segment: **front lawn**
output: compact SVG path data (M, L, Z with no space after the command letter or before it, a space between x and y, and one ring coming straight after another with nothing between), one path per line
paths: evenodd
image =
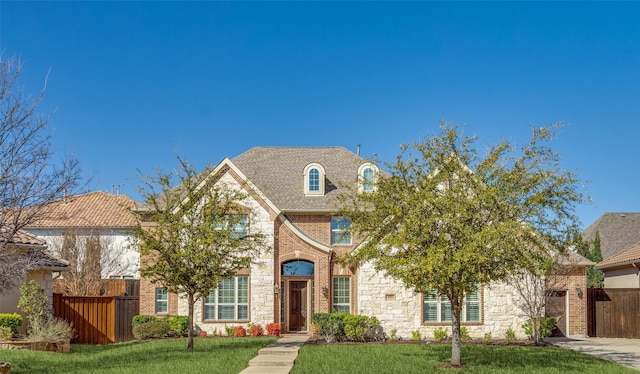
M259 349L275 341L275 338L247 338L196 338L193 352L186 352L186 339L166 339L141 343L131 342L108 345L72 345L70 354L18 350L0 350L0 362L7 361L12 363L11 374L30 373L130 373L134 374L155 373L238 373L248 366L249 360L256 356Z
M424 373L435 372L458 373L515 373L519 374L530 373L626 373L630 374L638 372L623 366L568 349L555 347L523 346L498 346L475 344L463 345L462 360L467 367L462 370L440 369L440 367L449 363L451 355L451 346L447 344L307 344L301 348L298 357L291 373L371 374L372 373Z

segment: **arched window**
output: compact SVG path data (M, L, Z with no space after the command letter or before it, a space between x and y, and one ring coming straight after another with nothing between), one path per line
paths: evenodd
M324 195L325 189L325 170L320 164L316 163L311 163L305 167L303 174L304 176L304 191L305 195L310 196L320 196Z
M371 163L364 163L359 167L358 172L358 192L371 192L375 190L376 178L377 178L378 170L377 166Z

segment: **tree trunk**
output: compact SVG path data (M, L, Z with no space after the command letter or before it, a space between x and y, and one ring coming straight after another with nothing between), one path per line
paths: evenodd
M462 306L459 299L458 295L453 295L451 302L452 314L452 355L450 365L453 366L461 366L461 350L460 327L461 327L460 318Z
M188 334L187 347L187 351L193 351L194 345L194 332L193 323L194 299L194 295L190 293L188 296Z

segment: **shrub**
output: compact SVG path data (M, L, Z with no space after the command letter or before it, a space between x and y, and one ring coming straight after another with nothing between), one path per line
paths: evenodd
M264 335L264 331L263 327L259 324L254 324L256 325L252 325L249 330L251 336L254 337L260 336Z
M236 337L245 337L246 335L246 329L242 326L237 326L233 328L233 336Z
M0 340L11 340L13 336L13 333L11 328L3 326L0 326Z
M49 303L49 299L43 287L33 280L30 280L23 283L20 287L20 295L18 303L18 306L23 312L30 325L29 330L31 329L31 325L40 324L40 327L51 318L53 314Z
M412 339L413 341L417 341L421 340L422 337L420 331L418 330L413 330L412 332L411 330Z
M266 327L267 334L270 336L280 336L282 328L281 324L279 323L268 323Z
M439 327L440 328L436 328L433 333L434 337L434 340L438 342L446 340L448 337L448 330L447 328Z
M313 313L312 320L313 323L321 326L321 333L327 342L330 342L334 340L344 340L345 336L344 327L344 318L349 314L345 312L335 312L331 313Z
M489 333L485 333L483 337L483 341L490 341L492 339L492 335L491 332L487 332Z
M397 332L397 328L396 330L395 328L391 330L389 338L393 341L398 340Z
M376 317L370 317L358 315L353 315L349 314L344 317L344 331L346 336L349 340L356 341L365 341L365 337L367 333L370 330L380 325Z
M136 339L143 339L158 338L166 336L171 330L171 329L168 323L164 321L152 321L138 325L133 328L133 334Z
M538 334L539 339L543 339L551 335L553 329L556 325L557 322L555 318L551 317L545 317L539 319L539 329ZM525 332L531 340L535 340L536 333L534 323L532 319L528 319L522 326Z
M157 321L156 317L152 315L137 315L132 318L132 327L136 328L135 327L144 323L153 322Z
M510 341L516 340L516 337L515 332L510 326L505 332L505 338Z
M38 320L30 325L30 333L29 337L31 340L44 341L50 343L55 343L63 341L69 341L75 337L75 332L72 326L71 326L64 320L57 318L53 318L47 321Z
M10 328L13 334L17 334L17 327L22 325L22 318L20 314L14 313L0 313L0 327L5 327Z
M178 336L183 336L187 335L188 325L188 316L175 316L171 317L167 317L166 321L169 325L174 334Z
M207 332L205 330L201 330L199 333L199 336L202 338L206 338L207 336Z
M232 326L227 326L225 323L225 331L227 336L234 336L234 327Z
M467 329L466 326L462 326L460 329L460 338L462 341L466 341L471 340L471 338Z

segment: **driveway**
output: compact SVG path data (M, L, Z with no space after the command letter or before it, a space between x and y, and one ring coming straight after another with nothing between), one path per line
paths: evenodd
M558 338L547 338L546 341L562 347L566 347L588 354L624 365L640 371L640 339L608 338L582 338L578 339Z

